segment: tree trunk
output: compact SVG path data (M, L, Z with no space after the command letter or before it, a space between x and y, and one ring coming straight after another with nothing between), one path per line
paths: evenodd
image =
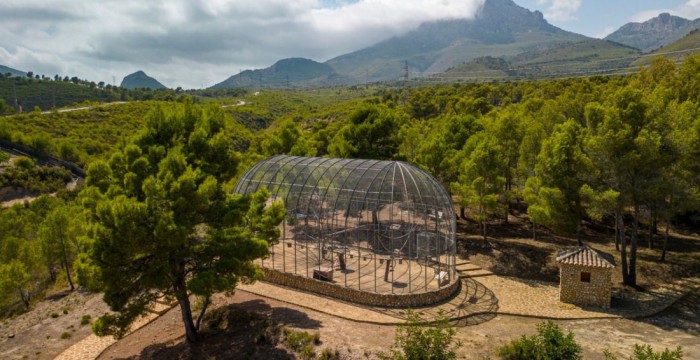
M662 254L660 259L661 263L665 261L667 245L668 241L669 229L669 220L666 221L666 226L665 230L663 243L662 248Z
M487 241L487 236L486 221L484 220L481 221L482 226L482 230L483 240L486 241Z
M20 288L18 289L20 296L20 297L25 307L25 311L26 309L28 311L30 307L30 296L29 291L22 291L24 290Z
M536 223L532 222L532 228L533 236L533 240L537 240Z
M582 237L582 230L581 221L580 218L577 224L576 234L578 246L583 246Z
M199 331L201 322L209 305L210 305L210 298L211 297L207 296L202 307L202 309L196 321L195 326L196 330Z
M68 281L70 286L70 290L72 291L75 289L74 284L72 281L69 269L69 266L67 262L64 262L65 269L67 278Z
M47 266L48 274L49 272L50 279L52 283L55 283L56 279L56 271L53 264L51 264Z
M463 205L460 205L460 217L465 220L467 220L467 218L465 212L466 209L465 208Z
M68 256L66 246L67 248L67 244L62 240L61 242L63 258L63 263L66 274L67 279L70 285L70 289L72 292L75 288L71 278L69 266Z
M193 321L191 310L191 306L187 292L184 277L184 275L181 275L176 282L175 287L175 294L181 310L183 323L184 323L186 334L186 339L188 343L195 343L198 339L198 332Z
M630 255L629 278L629 285L636 285L636 257L637 253L638 231L638 217L639 207L636 203L634 209L633 230L630 245Z
M650 219L649 228L648 245L648 249L653 249L653 234L654 236L653 227L653 216L652 214L652 219ZM653 212L652 213L653 215Z
M618 220L619 234L621 245L620 249L621 255L621 265L623 282L628 285L629 275L627 259L627 244L625 232L623 214L619 214L616 216Z
M615 247L617 251L620 251L620 242L618 218L619 215L618 212L615 212L614 218L615 224L614 229L615 243Z

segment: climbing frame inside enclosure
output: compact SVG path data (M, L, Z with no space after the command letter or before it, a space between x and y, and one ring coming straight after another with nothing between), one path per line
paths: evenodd
M283 222L281 242L271 247L269 256L261 261L263 268L329 282L341 286L378 294L414 294L435 291L455 282L455 216L450 196L441 184L424 170L403 162L351 159L276 156L261 161L249 169L238 182L235 192L245 194L266 186L270 193L270 201L282 200L287 211Z

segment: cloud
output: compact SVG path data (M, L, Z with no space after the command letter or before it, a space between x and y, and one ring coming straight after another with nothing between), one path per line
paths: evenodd
M674 8L654 9L642 11L635 14L630 18L630 21L637 22L644 22L657 16L662 13L669 13L673 15L692 20L700 18L700 0L688 0L684 3Z
M551 0L551 4L548 9L545 13L546 18L551 21L565 22L575 20L577 19L576 14L578 11L581 4L581 0ZM538 4L543 5L550 2L546 0L538 0Z
M680 6L677 12L674 12L674 15L684 17L689 19L693 19L700 18L700 0L688 0L684 5Z
M71 0L4 0L0 6L0 38L4 39L0 53L0 64L37 73L68 75L111 82L113 74L118 80L129 73L140 69L171 86L196 87L209 86L243 69L267 67L281 58L301 56L320 61L362 48L407 31L426 21L450 18L471 18L483 5L484 0L425 0L415 1L393 0L173 0L146 1L128 0L75 1Z
M602 39L614 32L617 28L613 26L606 26L601 32L597 33L594 37L600 39Z

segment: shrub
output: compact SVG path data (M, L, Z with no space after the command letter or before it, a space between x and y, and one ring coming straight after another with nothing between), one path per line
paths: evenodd
M455 342L454 337L457 331L450 326L449 317L440 312L436 321L432 326L425 324L418 314L409 310L407 314L408 318L406 323L397 327L395 341L391 351L391 355L381 354L380 357L397 359L402 360L417 360L428 359L439 360L456 359L456 349L462 345L460 341Z
M51 318L58 318L59 316L60 315L56 312L53 312L50 314Z
M313 345L310 344L306 344L301 350L300 354L300 358L303 360L311 360L315 359L316 356Z
M89 315L83 315L81 319L80 325L86 325L90 323L91 316Z
M683 352L681 347L679 346L673 351L666 348L661 352L655 352L649 344L643 345L635 344L633 355L627 358L630 360L683 360ZM606 360L618 360L618 358L607 349L603 352Z
M318 360L340 360L340 353L338 349L334 349L326 348L323 350L318 357Z
M35 162L33 159L23 156L18 156L14 162L14 166L21 169L30 170L35 168L36 166Z
M61 339L68 339L72 337L72 334L68 332L63 332L61 335Z
M576 343L572 331L565 336L558 325L549 320L538 324L537 326L538 334L531 337L524 336L496 350L497 355L504 359L513 360L525 360L538 359L536 360L557 359L565 360L574 359L581 359L581 347Z
M306 346L320 343L320 334L316 333L312 335L305 331L299 331L287 328L283 328L283 332L284 338L283 343L295 352L299 352L303 350Z

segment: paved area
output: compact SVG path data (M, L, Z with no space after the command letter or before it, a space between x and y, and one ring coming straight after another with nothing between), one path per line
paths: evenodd
M649 316L665 309L689 292L700 288L700 278L688 279L646 291L614 296L612 309L590 308L582 308L567 304L563 304L558 301L558 285L550 283L497 276L466 262L456 264L460 270L461 291L450 299L436 305L414 309L427 321L432 321L442 314L450 317L454 326L466 326L479 324L491 320L499 314L503 314L550 319L578 319L631 318ZM248 285L239 285L238 291L243 291L304 307L342 318L359 322L388 325L404 323L407 310L360 306L317 295L262 282ZM115 341L110 337L101 338L91 335L65 351L56 358L61 360L76 359L94 359ZM132 331L145 325L170 308L162 304L158 308L135 324Z
M53 359L56 360L79 360L96 359L106 349L117 341L114 337L110 336L101 337L91 334L82 340L76 343ZM145 326L172 308L175 304L166 304L156 302L152 307L148 313L134 322L129 333L133 332Z

